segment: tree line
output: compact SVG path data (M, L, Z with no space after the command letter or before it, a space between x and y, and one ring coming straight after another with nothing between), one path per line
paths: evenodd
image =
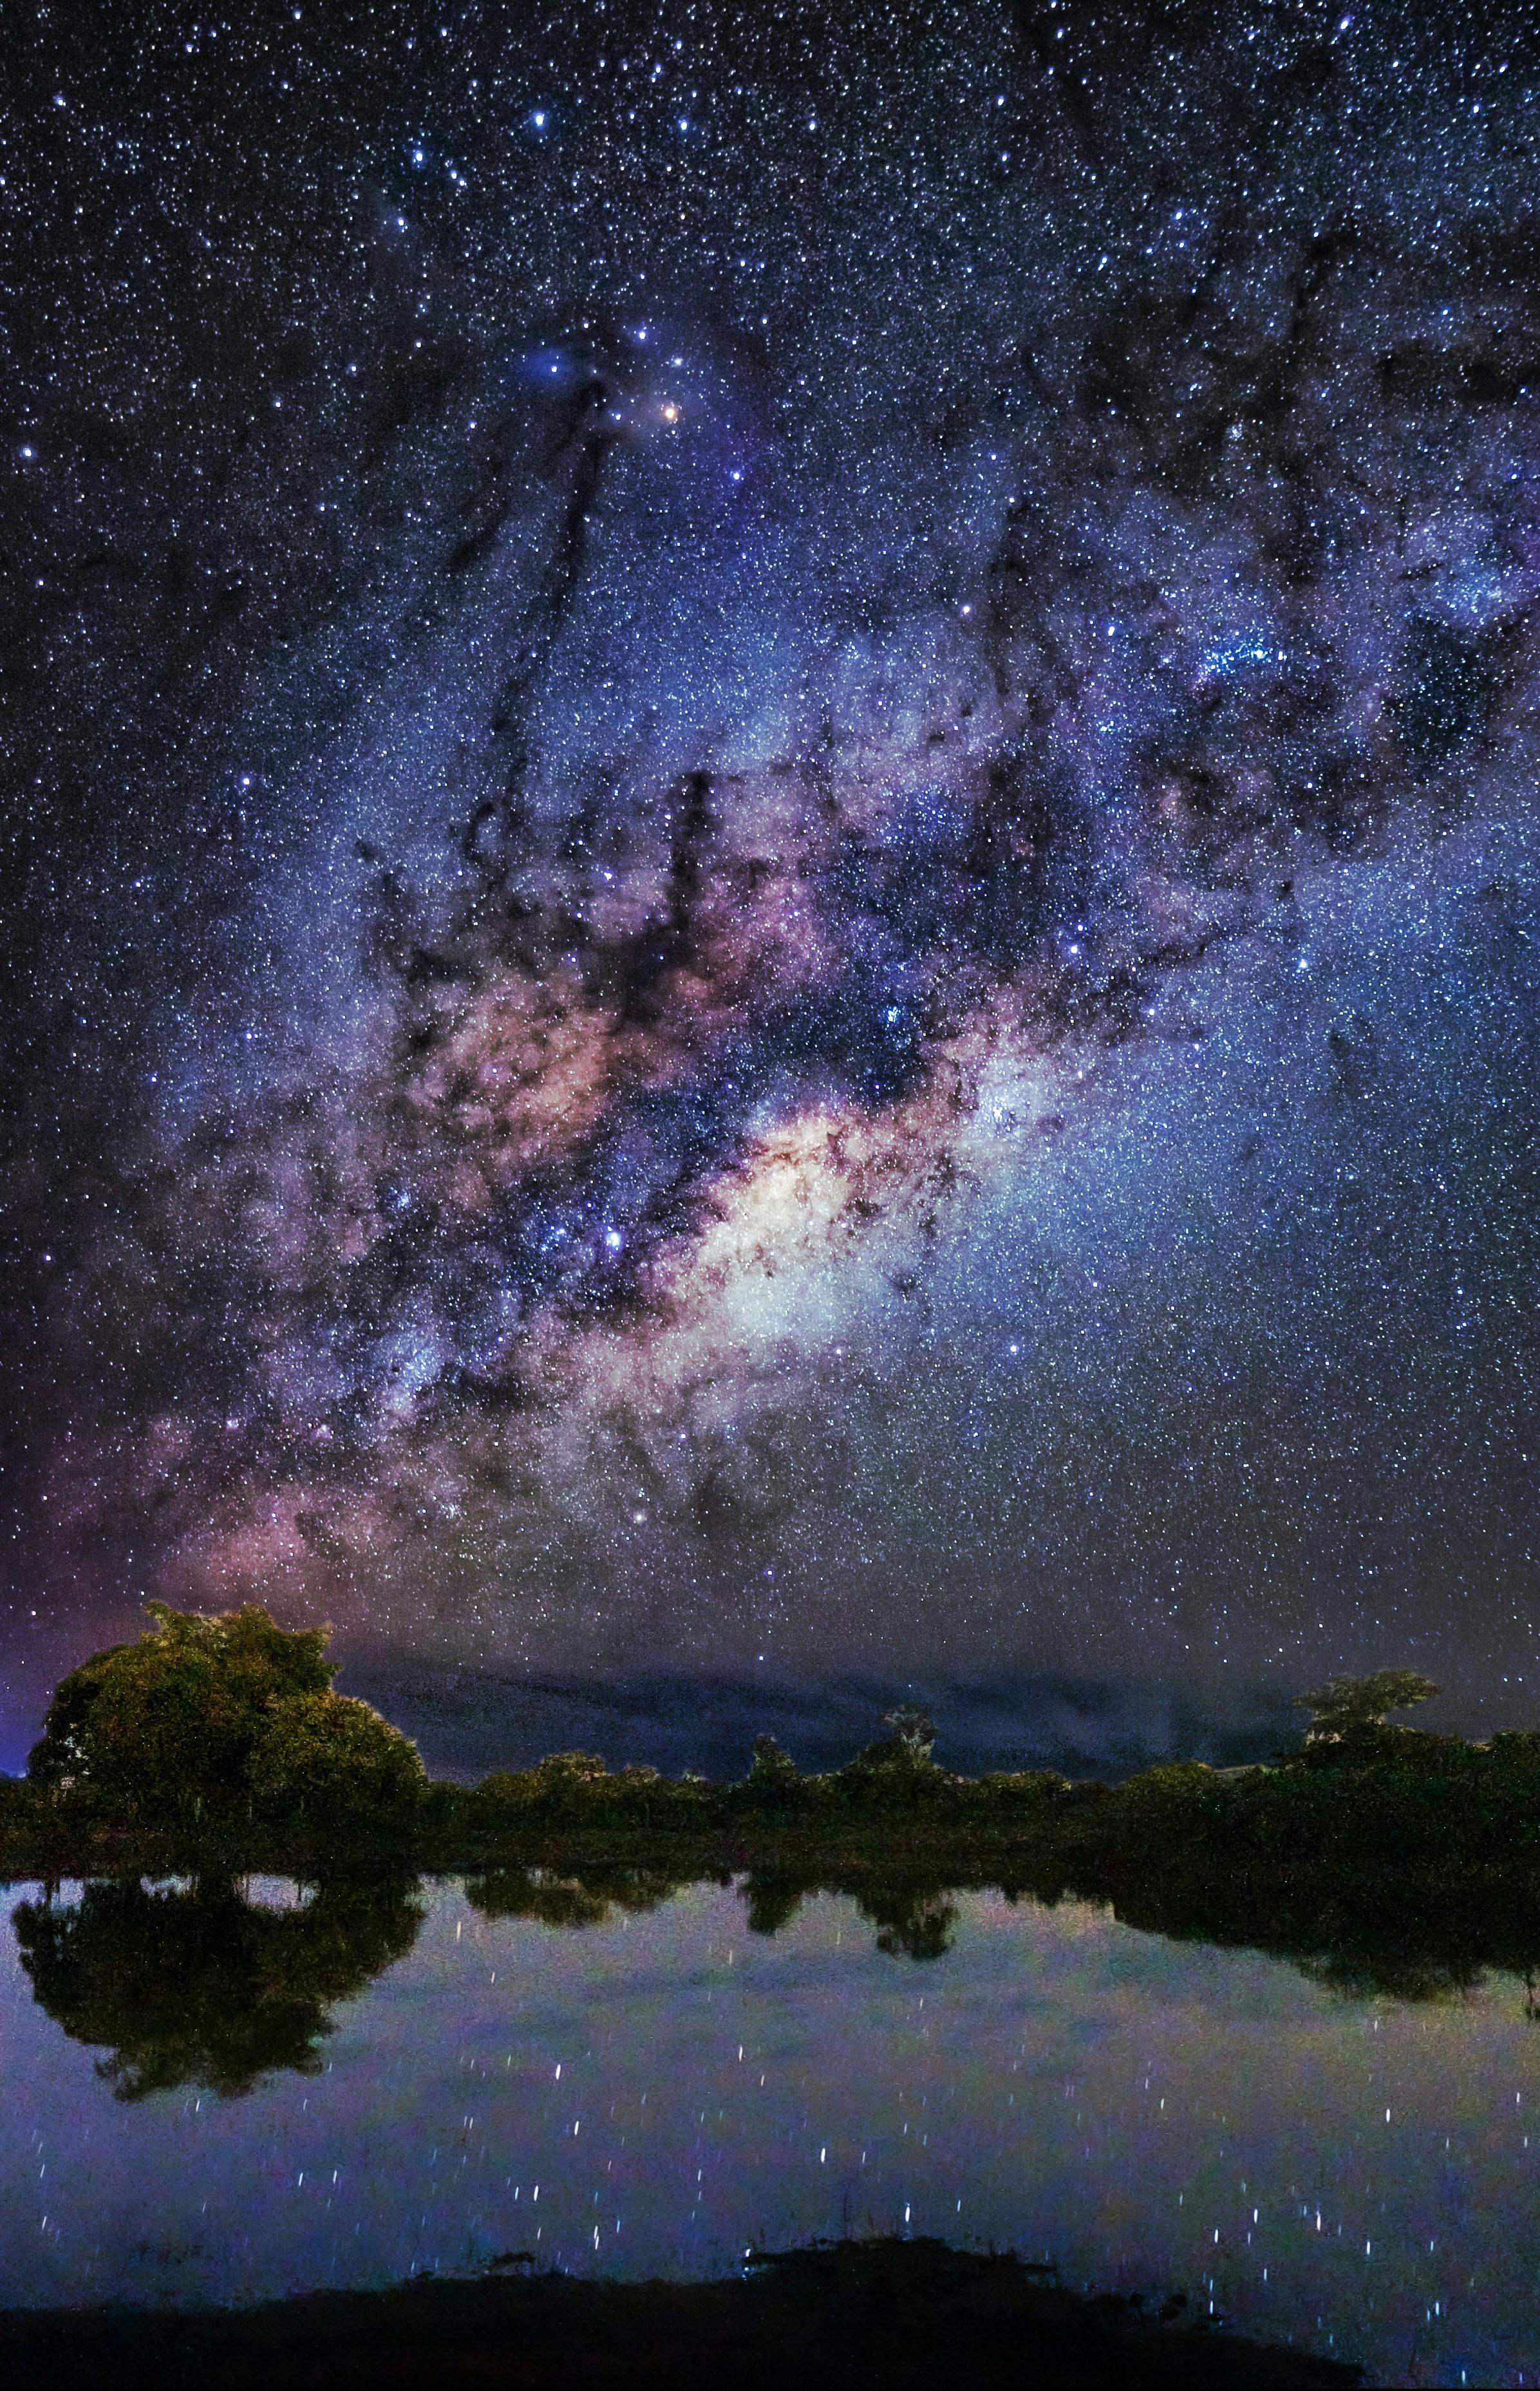
M58 1686L25 1777L0 1788L0 1829L136 1835L274 1851L288 1837L309 1850L369 1836L421 1854L513 1836L652 1833L826 1839L830 1834L988 1839L998 1830L1105 1867L1158 1857L1168 1872L1210 1857L1288 1868L1330 1856L1409 1862L1456 1856L1506 1864L1540 1849L1540 1734L1512 1731L1480 1744L1393 1723L1391 1717L1436 1695L1433 1681L1408 1669L1332 1679L1300 1698L1310 1722L1301 1748L1253 1768L1219 1771L1195 1761L1158 1764L1116 1787L1076 1782L1047 1769L961 1776L937 1762L935 1722L914 1706L887 1713L885 1733L835 1770L805 1774L772 1736L758 1737L744 1777L725 1785L569 1751L525 1769L496 1771L473 1788L430 1782L416 1746L367 1703L335 1691L325 1629L287 1630L257 1605L210 1617L155 1603L140 1637L92 1656Z

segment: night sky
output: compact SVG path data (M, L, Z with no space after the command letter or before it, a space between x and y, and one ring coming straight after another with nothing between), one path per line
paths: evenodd
M157 1595L330 1621L356 1667L744 1683L1069 1681L1274 1705L1334 1666L1430 1668L1472 1721L1527 1716L1536 1686L1540 1055L1540 42L1513 10L1314 6L759 5L161 7L72 0L9 31L0 167L0 575L5 857L7 1540L1 1738L24 1748L52 1676Z

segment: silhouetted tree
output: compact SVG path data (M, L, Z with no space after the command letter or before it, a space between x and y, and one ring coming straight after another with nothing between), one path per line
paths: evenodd
M894 1732L867 1745L828 1782L844 1798L854 1796L858 1801L903 1802L917 1792L932 1792L952 1782L936 1764L931 1755L936 1730L927 1713L913 1707L902 1707L886 1715L885 1722Z
M1390 1669L1360 1677L1336 1676L1297 1699L1295 1705L1314 1714L1305 1740L1314 1744L1350 1741L1363 1738L1384 1726L1389 1712L1412 1707L1435 1697L1441 1690L1435 1681L1415 1671Z
M756 1737L751 1765L743 1788L756 1803L780 1806L797 1797L803 1783L794 1760L770 1733Z
M935 1723L928 1712L916 1705L901 1705L885 1716L884 1724L889 1726L906 1759L914 1766L929 1764L937 1735Z

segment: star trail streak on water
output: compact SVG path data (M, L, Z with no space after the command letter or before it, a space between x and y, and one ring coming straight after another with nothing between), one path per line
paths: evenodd
M1537 963L1534 616L1540 594L1540 253L1531 190L1539 58L1530 14L1270 5L1232 12L861 6L255 13L204 23L142 10L134 40L29 28L3 154L10 404L4 488L18 1128L6 1181L17 1299L10 1728L19 1738L45 1674L156 1589L334 1617L346 1644L437 1665L927 1670L1003 1665L1251 1686L1387 1657L1425 1658L1486 1712L1528 1706L1534 1665Z

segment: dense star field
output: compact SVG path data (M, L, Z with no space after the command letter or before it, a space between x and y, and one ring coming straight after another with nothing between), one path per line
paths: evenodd
M359 1665L937 1682L1054 1674L1271 1700L1338 1665L1431 1667L1474 1718L1525 1713L1534 1687L1540 1131L1540 266L1534 28L1510 12L1352 6L327 6L45 9L10 42L0 193L10 1267L7 1736L23 1744L47 1676L158 1594L332 1620Z

